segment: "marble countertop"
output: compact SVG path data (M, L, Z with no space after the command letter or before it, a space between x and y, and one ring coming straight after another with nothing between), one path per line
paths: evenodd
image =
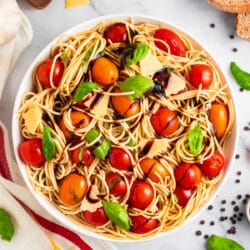
M239 39L235 32L235 18L234 14L225 13L215 10L203 0L129 0L93 0L90 5L65 10L64 1L53 1L45 10L37 10L28 5L24 0L19 0L18 3L33 25L34 37L29 47L22 54L11 73L6 83L0 104L0 119L11 131L11 115L16 94L19 84L27 69L39 52L54 38L67 29L79 23L101 15L125 13L130 14L144 14L163 19L180 27L195 37L208 48L216 57L218 62L228 77L236 98L237 112L239 119L239 139L233 168L225 184L217 196L199 216L176 233L172 233L168 236L142 243L115 243L118 249L128 249L161 250L165 249L174 250L197 250L206 249L206 235L216 234L232 238L244 245L246 249L250 249L249 235L250 231L250 224L246 219L244 207L245 198L250 196L250 112L250 92L242 91L230 75L229 68L230 61L235 61L244 69L250 71L250 42Z

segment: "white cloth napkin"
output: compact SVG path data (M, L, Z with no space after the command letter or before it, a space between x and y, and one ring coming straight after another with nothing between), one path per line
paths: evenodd
M47 250L51 249L58 250L73 250L75 249L88 250L92 249L97 250L116 250L115 246L107 241L98 240L82 235L78 234L63 226L48 214L39 204L25 185L17 166L11 157L7 130L0 120L0 207L8 211L13 221L15 231L13 239L9 242L2 240L0 235L0 250ZM20 10L15 0L0 0L0 98L7 77L21 53L28 45L31 41L33 33L30 22Z

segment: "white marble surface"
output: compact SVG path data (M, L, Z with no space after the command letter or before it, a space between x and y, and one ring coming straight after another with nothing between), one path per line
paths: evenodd
M213 233L230 237L242 243L246 249L250 249L250 224L248 223L244 214L242 221L236 223L236 234L228 234L227 231L233 225L228 218L225 222L219 221L220 216L225 215L230 216L235 213L231 204L231 201L235 200L239 207L240 212L244 212L244 205L242 201L246 194L250 192L250 131L245 131L243 127L250 126L250 92L244 91L239 91L239 87L232 78L229 72L229 61L235 61L244 69L250 71L250 43L238 38L234 30L235 22L234 15L217 11L207 4L205 0L136 0L93 0L90 5L71 9L65 9L63 0L58 1L54 0L45 10L37 10L28 5L24 0L19 0L18 2L21 8L30 20L34 31L34 38L28 49L22 54L6 83L0 105L0 118L11 131L11 115L14 101L18 86L25 72L33 60L37 55L45 46L49 42L62 32L76 24L100 15L126 13L130 14L144 14L156 17L161 18L182 28L194 36L203 43L214 53L217 58L219 63L228 76L235 95L238 108L240 138L237 147L237 152L240 156L235 162L230 175L219 194L211 204L213 207L212 211L207 209L194 220L176 233L155 240L151 240L144 243L116 243L118 249L128 249L161 250L165 249L172 250L199 250L206 249L204 235ZM197 230L202 230L202 236L195 236ZM226 205L220 204L223 199L228 200ZM235 198L238 194L242 194L243 198L239 199ZM211 23L215 24L214 28L209 27ZM205 221L204 225L199 224L201 220ZM213 226L209 225L212 220L215 224ZM230 35L235 35L234 39L229 38ZM242 175L237 175L237 171L241 171ZM235 179L239 179L240 183L235 183ZM225 212L220 211L221 208L226 208ZM233 48L237 48L237 52L232 51Z

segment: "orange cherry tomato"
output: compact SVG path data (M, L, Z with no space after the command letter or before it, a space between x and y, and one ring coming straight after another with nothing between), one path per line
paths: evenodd
M167 137L172 135L179 127L179 120L176 114L171 110L167 108L161 108L157 110L157 112L152 115L150 119L152 125L157 134Z
M122 96L112 96L111 99L112 105L115 111L120 115L126 117L130 117L140 112L140 107L138 101L130 99L129 97L125 95L120 95ZM121 93L121 91L119 88L115 88L114 91L114 93Z
M86 192L87 188L87 182L85 177L81 175L74 173L72 173L63 179L61 186L60 184L59 192L59 196L62 202L66 204L67 205L72 206L78 204L82 199Z
M209 118L212 123L216 133L217 138L222 138L225 133L228 124L229 116L227 106L223 104L215 103L214 104L213 103L209 112Z
M96 59L93 65L92 70L92 79L98 83L106 85L107 84L111 84L118 80L119 75L119 71L116 65L110 60L104 57L99 57L101 58Z
M145 158L140 161L140 166L142 170L151 180L155 182L159 182L160 180L159 176L160 177L163 179L167 176L169 176L169 174L168 172L161 163L154 159L149 158Z
M90 122L91 121L91 117L79 111L72 111L70 115L71 121L73 126L77 129L86 127ZM64 123L63 118L61 118L60 122L59 120L59 125L63 133L67 140L68 139L73 139L73 135L74 135L72 131L71 131L66 127Z

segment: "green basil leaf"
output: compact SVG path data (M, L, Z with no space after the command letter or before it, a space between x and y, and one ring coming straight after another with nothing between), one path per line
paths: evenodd
M207 242L208 250L244 250L245 248L237 242L228 238L219 236L217 235L211 235L208 240Z
M86 135L85 138L86 139L88 143L90 143L98 137L100 133L101 132L95 129L90 130Z
M237 82L243 89L250 90L250 73L247 72L242 70L235 62L231 62L230 66L231 72L233 76Z
M43 129L42 146L44 156L46 160L52 160L55 156L56 153L55 144L54 140L52 138L50 128L46 125L44 125Z
M92 91L98 87L98 84L94 82L86 82L82 84L77 88L73 98L73 101L78 102L80 101Z
M129 53L125 53L124 62L125 60L125 67L127 67L133 64L135 64L137 63L144 58L147 54L149 50L149 48L146 44L138 42L138 43L135 44L135 48L130 49Z
M108 139L104 138L101 144L102 145L100 145L95 148L94 148L93 152L95 155L97 157L103 160L105 160L106 156L107 156L110 149L110 141Z
M84 67L85 66L87 62L90 58L94 49L94 45L93 47L89 48L85 55L83 60L81 64L81 67Z
M195 124L197 125L190 131L188 136L190 152L195 156L199 154L201 150L203 142L203 134L199 124Z
M120 204L116 202L106 201L102 201L102 202L104 210L105 213L110 220L116 225L126 230L129 230L131 225L131 221L129 216L127 212Z
M63 58L67 65L69 62L69 58L66 51L64 49L64 52L63 50L61 54Z
M143 96L143 94L147 91L152 87L153 83L152 79L149 79L151 78L140 75L135 75L128 78L123 82L118 85L123 92L129 92L133 91L135 93L130 95L129 94L129 98L134 99Z
M11 241L12 238L14 234L14 227L10 216L8 212L2 208L0 208L0 234L2 239L7 241Z

